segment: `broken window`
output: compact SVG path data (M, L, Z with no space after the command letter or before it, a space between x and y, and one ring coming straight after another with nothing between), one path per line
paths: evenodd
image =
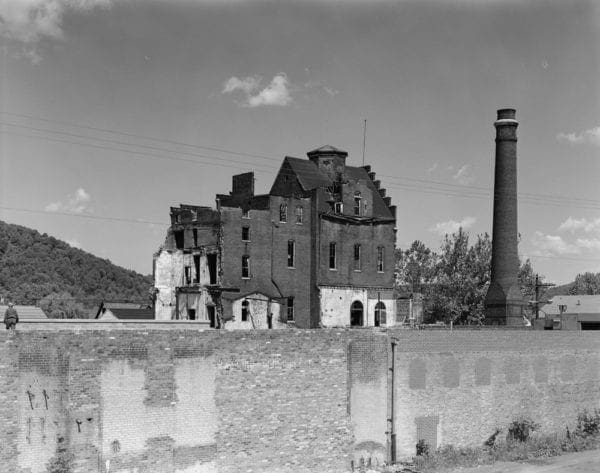
M295 242L294 240L290 240L288 241L287 254L287 264L288 268L293 268L295 265Z
M246 226L244 227L242 227L242 241L250 241L250 228Z
M287 321L294 321L294 297L288 297L287 300Z
M284 203L280 205L279 214L279 221L284 223L287 222L287 204Z
M250 219L250 210L248 209L242 209L242 218Z
M188 308L187 310L187 314L188 320L196 320L196 309L192 308Z
M209 305L206 306L207 311L207 315L209 322L209 324L211 328L216 328L217 323L215 311L215 306Z
M191 268L190 266L186 266L184 267L185 283L186 285L190 285L191 283Z
M198 231L195 227L193 230L193 237L194 247L197 247L198 245Z
M194 255L193 257L195 273L194 274L194 283L199 283L200 281L200 255Z
M384 272L384 248L383 246L379 246L378 248L377 246L377 271L380 272Z
M245 322L246 321L248 320L249 312L249 302L248 300L244 300L242 303L241 316L241 321Z
M250 257L247 255L243 255L242 258L242 278L250 278Z
M361 214L361 202L362 198L360 192L355 192L354 199L354 215L356 216L360 216Z
M207 262L209 274L209 285L213 285L217 284L217 254L208 254L207 257Z
M183 249L184 247L184 232L183 230L179 230L174 232L175 242L176 248L179 249Z
M336 243L334 242L330 242L329 247L329 269L336 269Z
M296 223L298 224L302 224L303 222L303 207L301 206L297 206L296 209Z
M334 205L334 213L338 214L342 214L343 212L343 203L341 202L335 202Z
M354 270L356 271L360 271L361 269L361 245L359 244L355 244L354 247Z

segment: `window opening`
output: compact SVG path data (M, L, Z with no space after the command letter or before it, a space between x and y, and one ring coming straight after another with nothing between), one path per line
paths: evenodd
M198 245L198 231L195 227L193 230L193 235L194 247L197 247Z
M363 304L359 301L354 301L351 306L351 326L363 326Z
M287 300L287 321L294 321L294 297L288 297Z
M303 207L301 206L297 206L296 209L296 223L298 224L302 224L303 222Z
M355 244L354 247L354 270L356 271L360 271L361 269L361 245L359 244Z
M193 257L195 273L194 278L194 283L199 283L200 281L200 255L194 255Z
M191 268L190 266L186 266L184 267L185 279L185 283L186 285L190 285L191 283Z
M244 300L242 303L241 316L241 320L244 322L248 321L249 313L249 302L248 300Z
M280 211L279 220L279 221L284 223L287 222L287 204L282 204L281 203L279 213Z
M360 216L361 214L361 203L362 199L361 194L360 192L356 192L354 196L354 215L356 216Z
M242 255L242 278L250 278L250 263L249 261L250 259L248 255L244 255L243 257Z
M336 269L336 243L334 242L330 242L329 247L329 268L332 269Z
M178 249L183 249L184 247L184 232L183 230L179 230L174 232L175 242L177 250Z
M386 308L384 303L382 302L378 302L375 307L375 326L382 326L386 325Z
M242 227L242 241L250 241L250 228L246 226Z
M217 254L208 254L207 257L207 262L209 273L209 284L213 285L217 284Z
M287 267L290 268L294 268L295 264L295 242L294 240L290 240L288 241L287 254Z
M377 249L377 271L379 272L383 272L384 270L384 247L380 246Z

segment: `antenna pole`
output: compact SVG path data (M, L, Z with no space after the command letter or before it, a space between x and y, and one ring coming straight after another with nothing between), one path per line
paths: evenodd
M365 163L365 159L366 139L366 135L367 121L368 120L364 119L363 139L363 144L362 163L363 167Z

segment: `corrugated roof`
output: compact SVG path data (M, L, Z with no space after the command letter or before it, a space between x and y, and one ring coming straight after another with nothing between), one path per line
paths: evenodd
M564 314L600 314L600 295L557 295L552 298L550 303L543 306L540 310L547 315L550 316L560 315L561 313L559 306L567 306L563 312Z
M43 311L38 307L34 306L16 305L14 307L17 311L20 321L25 320L34 320L47 319L47 317ZM5 312L8 307L7 305L0 305L0 314L3 318Z

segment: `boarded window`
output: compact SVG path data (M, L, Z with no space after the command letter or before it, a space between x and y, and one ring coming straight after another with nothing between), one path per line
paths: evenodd
M424 360L420 359L415 359L410 362L409 369L409 389L426 389L426 364Z
M242 241L250 241L250 228L246 226L242 227Z
M290 268L294 268L295 266L295 241L293 240L289 240L288 242L287 255L287 267Z
M516 358L512 358L507 360L504 367L505 371L506 384L520 384L521 365L520 360Z
M577 368L576 361L575 357L571 355L568 355L561 358L560 365L560 376L562 381L567 382L572 382L575 378L575 373Z
M476 360L475 367L475 384L479 386L487 385L491 385L491 361L486 358L480 358Z
M460 368L458 360L452 357L447 358L449 359L444 360L443 365L443 370L442 375L443 383L444 387L452 388L460 386Z
M242 255L242 278L250 278L250 258L248 255L244 255L243 257Z
M360 271L361 269L361 245L359 244L355 244L354 247L354 259L353 257L354 262L354 266L353 266L355 271Z
M439 416L428 416L424 417L419 417L415 418L417 434L417 442L422 441L429 446L429 451L434 451L438 448L437 436L437 432L439 421Z
M548 362L546 358L539 357L533 361L533 366L535 383L548 383Z
M329 247L329 268L332 269L336 269L336 243L334 242L330 242Z

